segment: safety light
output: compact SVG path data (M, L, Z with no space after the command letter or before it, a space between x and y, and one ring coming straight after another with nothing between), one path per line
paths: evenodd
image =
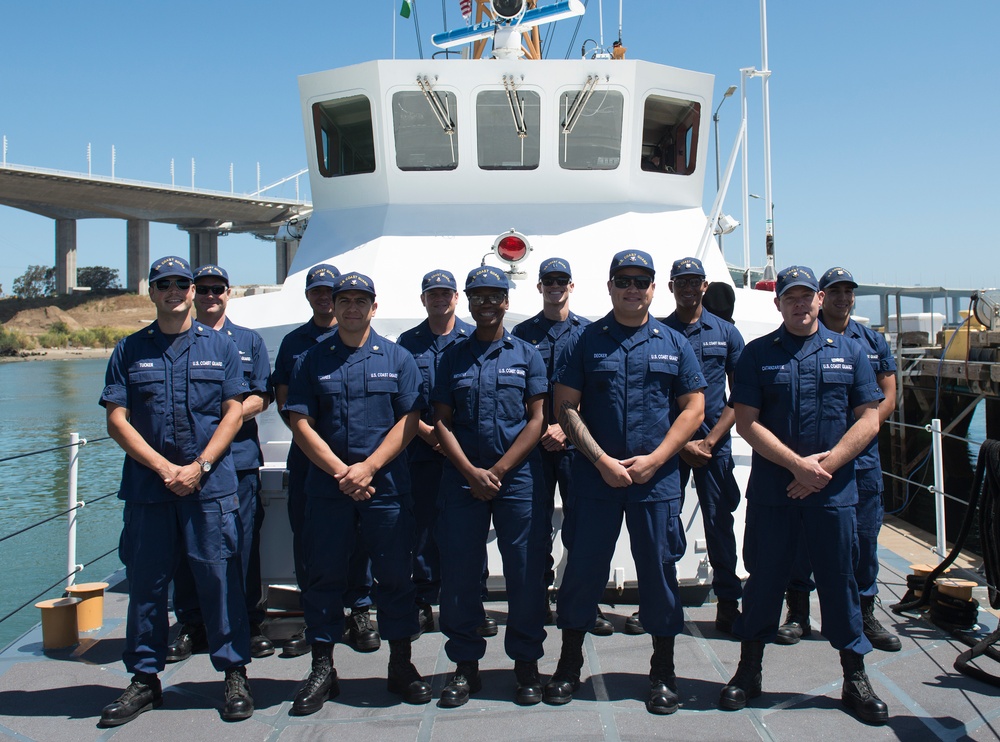
M502 260L513 265L519 263L525 259L532 249L526 237L512 229L497 237L493 244L493 252Z
M497 17L509 20L515 18L523 12L525 5L524 0L493 0L492 6Z

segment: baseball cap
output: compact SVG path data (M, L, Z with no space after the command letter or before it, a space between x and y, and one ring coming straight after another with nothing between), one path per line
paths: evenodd
M320 286L325 286L333 288L337 286L337 280L340 275L339 270L334 266L330 264L318 264L309 269L306 280L306 291L312 288Z
M149 276L149 282L151 283L159 279L169 277L182 277L193 281L193 276L188 261L183 258L175 256L167 256L157 260L151 265Z
M457 283L455 277L450 271L444 270L435 270L426 274L423 278L421 284L421 293L434 289L449 289L457 292Z
M542 262L539 269L539 279L550 273L563 273L572 278L571 268L568 261L561 258L553 257Z
M673 262L670 273L670 280L681 275L699 275L705 278L706 274L702 263L699 259L691 257L685 257L677 260Z
M776 285L776 293L779 297L790 288L797 286L804 286L814 291L820 290L812 269L805 266L800 266L794 265L785 268L777 274Z
M837 283L849 283L853 288L857 288L858 285L849 271L841 267L834 267L826 271L820 279L818 285L820 290L824 290L830 285Z
M230 283L228 274L224 269L217 265L211 264L207 264L199 267L194 273L194 280L196 281L201 278L210 277L217 277L222 279L226 283L227 287Z
M650 254L640 250L624 250L616 253L611 262L609 277L613 277L618 270L630 267L636 267L644 269L655 277L655 272L653 260Z

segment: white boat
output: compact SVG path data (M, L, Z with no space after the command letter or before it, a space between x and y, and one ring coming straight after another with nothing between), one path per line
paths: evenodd
M709 281L733 284L724 256L714 240L702 201L706 172L710 170L709 139L714 76L623 57L618 47L585 59L553 61L521 58L521 33L542 16L583 13L580 0L562 0L502 22L437 35L435 42L448 46L487 32L494 37L494 59L380 60L303 76L299 80L303 127L314 208L281 291L234 300L229 311L234 321L260 330L273 359L283 336L311 316L303 294L307 268L323 262L373 277L378 291L375 330L391 339L426 318L418 298L420 277L431 269L446 268L461 279L482 261L505 268L517 281L506 322L508 328L539 311L541 301L535 287L538 265L546 258L559 255L571 261L575 286L571 309L593 319L611 310L606 285L609 260L618 249L637 248L652 253L661 280L652 311L662 317L674 310L665 277L674 259L697 254L703 259ZM264 538L264 580L270 584L294 584L282 477L290 433L273 413L261 420L260 433L266 460L263 488L268 509ZM712 582L701 519L692 485L682 516L689 547L677 569L681 585L706 586ZM735 320L747 341L774 328L778 320L770 292L735 287ZM609 588L635 585L635 572L624 528L609 576ZM527 242L528 256L516 265L502 260L496 242L511 233ZM750 463L750 447L734 436L737 481L745 488ZM491 545L491 586L500 586L499 554ZM556 534L555 557L558 565L562 542Z

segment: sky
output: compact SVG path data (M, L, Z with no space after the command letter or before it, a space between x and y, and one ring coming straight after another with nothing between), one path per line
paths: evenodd
M1000 284L998 240L991 222L998 198L1000 96L995 94L1000 51L993 35L1000 22L997 0L957 0L947 3L918 0L772 0L767 2L775 249L778 267L795 263L821 270L838 263L851 269L858 281L984 289ZM94 174L111 175L111 146L116 150L115 177L169 184L172 159L177 184L190 184L193 157L196 187L228 191L231 163L236 192L254 192L259 162L262 185L273 183L306 167L297 75L393 55L393 24L398 58L419 58L415 22L398 17L400 0L303 0L293 3L174 0L170 2L35 0L4 5L0 66L0 135L7 136L7 163L86 173L89 143ZM629 57L715 74L716 107L724 89L740 81L740 67L762 68L759 0L624 0L623 40ZM6 293L30 264L54 264L54 224L50 219L0 206L0 285ZM244 235L220 238L220 263L228 266L234 284L271 283L274 279L274 246ZM78 221L78 266L107 265L125 273L125 222L110 220ZM600 39L599 0L587 0L588 10L574 42L575 21L558 23L546 37L548 58L577 57L584 38ZM415 0L424 56L431 55L430 34L461 24L457 0ZM749 84L750 192L763 195L762 125L759 82ZM151 255L188 254L187 234L169 225L152 224ZM738 94L720 109L720 146L724 166L739 124ZM753 265L763 264L763 205L751 200L750 233ZM617 36L618 2L604 0L604 39L607 46ZM724 239L729 262L742 264L742 237L740 229ZM715 195L714 141L710 141L705 208ZM740 217L738 171L724 210ZM294 182L269 193L294 199ZM308 199L308 182L302 180L299 192Z

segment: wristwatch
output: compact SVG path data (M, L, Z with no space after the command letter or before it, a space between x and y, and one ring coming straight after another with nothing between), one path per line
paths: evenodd
M205 460L199 457L194 460L200 467L203 473L210 473L212 466L212 462Z

